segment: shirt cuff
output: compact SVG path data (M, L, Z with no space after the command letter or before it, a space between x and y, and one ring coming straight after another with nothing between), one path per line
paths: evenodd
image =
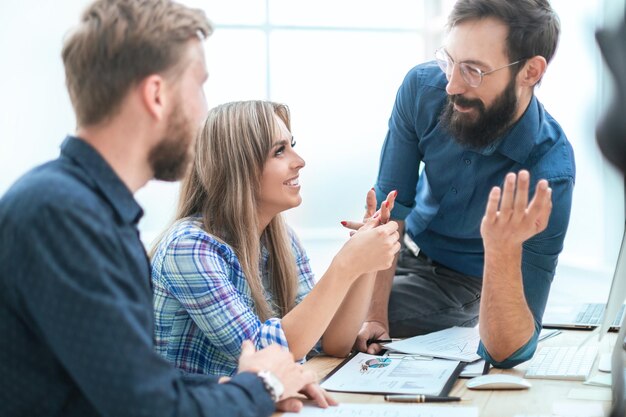
M413 209L413 205L409 207L404 205L400 203L396 200L394 204L394 208L391 212L391 219L396 220L403 220L410 214ZM381 203L387 198L388 193L383 192L377 184L374 188L375 188L377 203L377 208L379 208Z
M532 358L537 348L539 331L536 329L534 334L526 344L520 348L507 358L502 361L497 361L493 359L487 351L482 342L480 341L477 353L486 361L496 368L501 368L508 369L527 361Z
M248 372L242 372L232 377L230 381L226 385L232 385L241 388L255 405L254 410L254 415L265 416L270 416L275 410L275 404L260 378L255 374Z
M288 342L287 341L286 336L282 328L281 319L277 318L270 318L263 323L260 330L259 339L259 345L257 346L259 349L264 348L273 344L279 344L283 349L289 350Z
M281 324L281 319L277 318L269 318L263 325L261 331L258 348L261 349L274 344L278 344L285 350L289 350L288 342ZM304 364L306 361L306 355L302 358L294 358L297 363Z

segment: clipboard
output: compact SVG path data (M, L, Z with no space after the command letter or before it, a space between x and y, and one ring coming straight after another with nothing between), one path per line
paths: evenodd
M466 363L462 371L459 376L459 378L471 378L479 376L488 374L491 366L488 362L483 359L479 360L474 363Z
M459 361L431 358L418 357L414 355L403 355L392 358L358 352L353 352L325 377L320 383L321 387L329 391L371 394L377 395L394 394L445 396L449 393L462 370L465 364Z

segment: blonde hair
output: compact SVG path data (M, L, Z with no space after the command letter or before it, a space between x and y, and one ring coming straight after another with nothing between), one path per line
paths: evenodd
M62 54L65 69L66 83L79 126L94 125L113 115L132 86L151 74L159 74L174 77L186 63L183 57L185 50L184 45L191 39L209 37L214 29L202 10L190 8L170 0L96 0L84 11L80 23L69 35L64 42Z
M203 229L231 246L236 253L251 291L257 314L263 322L277 314L282 317L293 308L297 289L296 267L287 228L280 214L275 216L263 232L260 242L258 235L257 200L263 168L273 145L273 140L279 131L274 115L278 116L290 130L290 118L287 106L280 104L262 101L245 101L224 104L212 109L196 142L194 163L183 181L176 220L197 214L201 216ZM274 297L273 303L277 311L266 301L259 266L262 241L269 253L270 290Z

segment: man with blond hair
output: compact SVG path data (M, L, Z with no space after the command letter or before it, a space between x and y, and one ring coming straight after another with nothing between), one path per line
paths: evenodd
M207 77L202 40L213 31L203 12L166 0L97 0L85 10L79 26L67 37L62 53L68 90L77 117L77 131L63 141L59 158L34 169L17 181L0 201L0 415L5 416L225 416L268 416L277 408L296 412L303 404L292 396L302 390L324 407L331 401L314 382L315 375L294 363L292 355L275 346L256 352L250 344L244 344L237 375L228 380L202 375L188 375L172 367L154 351L152 295L148 260L136 229L143 212L132 195L152 178L175 181L186 171L196 134L208 110L202 87Z

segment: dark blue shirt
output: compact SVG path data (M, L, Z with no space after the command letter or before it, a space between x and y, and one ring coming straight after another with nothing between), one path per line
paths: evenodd
M160 357L153 349L153 313L149 263L138 234L137 223L143 214L132 194L97 151L81 139L70 137L62 145L60 157L31 171L15 183L0 201L0 416L151 416L268 416L274 411L274 405L259 378L249 373L238 374L227 384L218 384L215 377L183 374Z
M395 105L389 123L389 129L383 146L376 189L378 201L382 201L390 190L399 190L392 218L405 220L405 231L431 259L479 280L483 273L484 249L479 230L491 187L501 186L507 173L527 169L531 177L531 198L538 179L547 179L552 189L553 208L547 229L523 244L522 271L525 297L534 316L536 331L534 337L523 347L503 362L495 362L481 344L478 352L496 366L509 367L529 359L535 351L543 313L569 221L575 175L575 167L573 150L560 126L545 110L534 95L522 117L498 141L483 149L470 149L459 144L442 126L439 119L447 99L445 75L435 63L431 62L414 67L407 75L397 94Z

